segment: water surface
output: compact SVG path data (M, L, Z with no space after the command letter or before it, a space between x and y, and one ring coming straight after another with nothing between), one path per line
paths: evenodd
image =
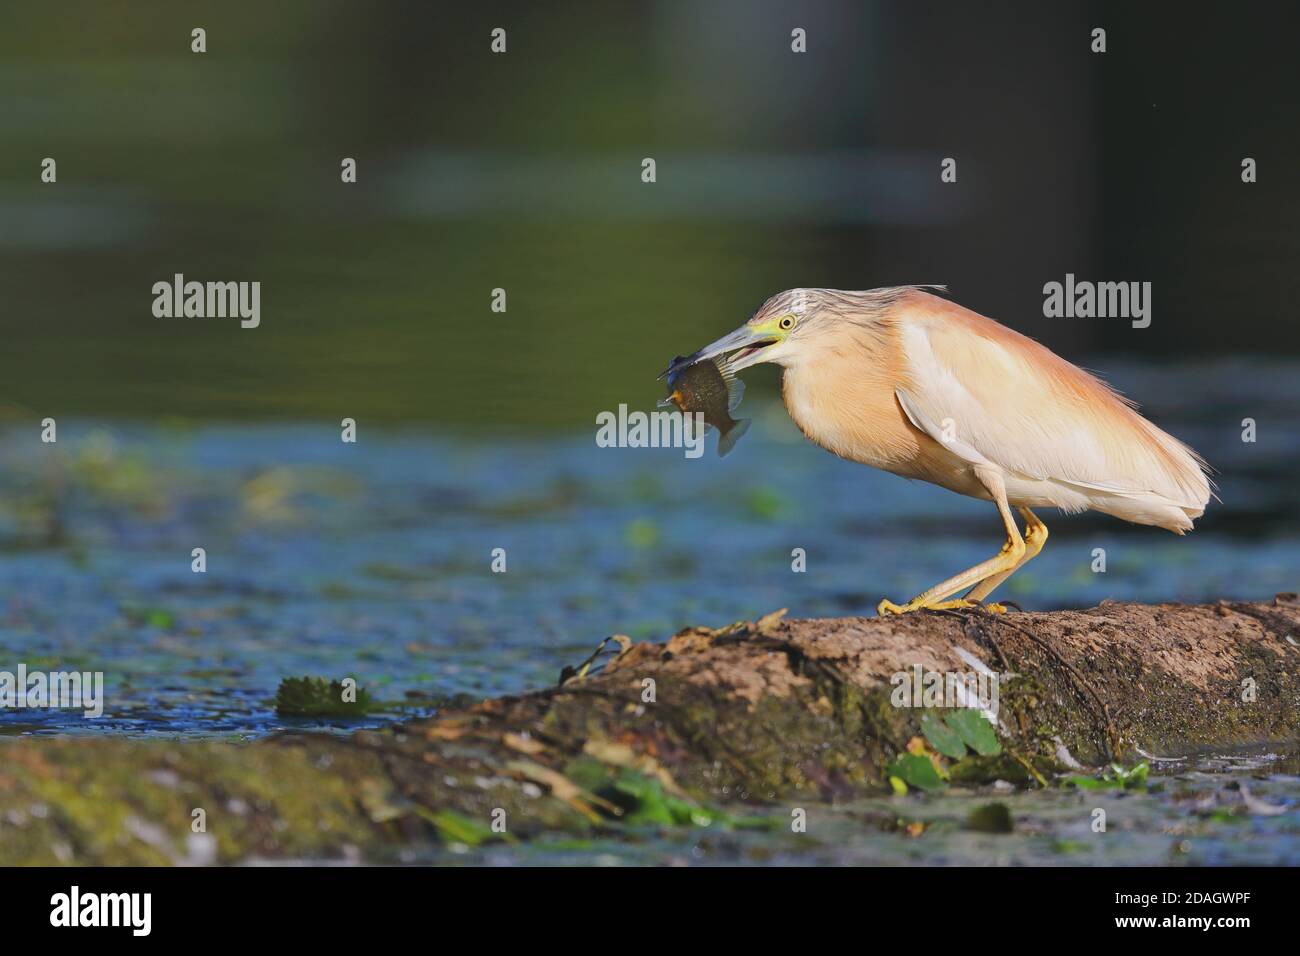
M998 519L990 506L837 459L804 441L760 382L744 409L757 423L729 458L687 459L681 449L601 449L594 444L594 421L569 431L506 435L361 427L357 444L343 444L334 422L264 425L155 425L79 420L60 421L57 444L42 444L37 427L10 422L0 438L0 667L104 672L107 700L104 717L89 721L75 711L0 713L3 732L254 736L285 726L271 706L279 679L289 676L353 677L401 715L424 711L460 693L477 698L546 686L611 632L657 640L692 624L720 625L786 606L795 617L870 613L881 596L900 600L994 552L1002 541ZM1181 537L1099 516L1044 516L1053 531L1048 548L1001 592L1027 609L1091 606L1102 600L1189 601L1266 598L1299 585L1300 539L1293 478L1300 442L1281 416L1300 404L1297 368L1258 366L1242 393L1239 366L1223 363L1157 371L1118 367L1115 380L1139 393L1168 397L1150 408L1154 418L1201 450L1217 466L1221 497L1193 534ZM1258 442L1241 441L1243 407L1258 419ZM207 550L207 573L190 570L196 547ZM505 549L505 574L490 569L497 548ZM806 552L806 572L792 571L794 549ZM1231 383L1237 408L1222 398Z

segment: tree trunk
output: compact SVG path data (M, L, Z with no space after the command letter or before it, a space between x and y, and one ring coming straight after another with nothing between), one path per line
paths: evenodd
M562 685L524 695L500 698L398 727L339 736L287 733L251 743L157 742L96 738L6 740L0 767L0 860L9 863L149 863L352 855L382 862L420 843L526 839L544 832L616 831L628 821L750 813L758 806L794 800L837 800L889 790L898 759L909 751L932 761L948 785L1007 781L1020 786L1045 786L1076 762L1088 766L1254 743L1294 741L1300 733L1300 609L1294 595L1280 595L1271 603L1227 603L1206 606L1105 604L1092 610L1043 613L928 612L900 617L787 620L780 613L719 629L689 628L662 644L616 640L620 649L597 674L566 673ZM932 701L901 699L916 675L977 674L982 667L997 674L998 753L939 756L921 719L953 713Z

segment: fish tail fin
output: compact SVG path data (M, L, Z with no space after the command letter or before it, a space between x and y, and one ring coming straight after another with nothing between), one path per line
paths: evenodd
M729 363L724 360L715 359L715 364L724 381L728 395L728 411L733 412L737 409L743 398L745 387L743 382L736 376Z
M752 423L752 419L743 419L738 421L724 434L720 434L717 451L720 458L729 453L736 443L746 432Z

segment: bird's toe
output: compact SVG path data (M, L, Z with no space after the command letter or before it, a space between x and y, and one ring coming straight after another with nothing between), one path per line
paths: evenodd
M956 598L925 605L925 609L939 611L979 608L995 614L1001 614L1006 613L1007 609L1003 604L992 602L986 603L975 599L965 598Z

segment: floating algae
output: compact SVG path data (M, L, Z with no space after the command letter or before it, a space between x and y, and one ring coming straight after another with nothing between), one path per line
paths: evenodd
M286 678L281 681L276 693L276 713L282 717L334 717L363 716L375 707L367 690L356 687L355 682L348 684L337 680L328 682L322 678L303 677L299 678Z

